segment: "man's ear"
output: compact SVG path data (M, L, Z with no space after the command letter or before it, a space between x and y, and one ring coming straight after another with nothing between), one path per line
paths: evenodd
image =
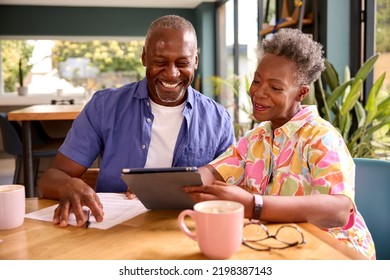
M302 85L301 87L300 85L299 94L297 96L297 101L300 102L307 96L310 90L310 86L308 85Z
M146 54L145 45L143 48L141 57L143 66L146 66Z
M198 65L199 61L198 54L196 54L195 61L194 69L197 70L198 69Z

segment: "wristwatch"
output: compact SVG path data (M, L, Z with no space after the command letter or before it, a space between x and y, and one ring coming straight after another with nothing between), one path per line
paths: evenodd
M255 194L254 195L254 205L252 219L249 221L252 223L259 223L260 221L260 217L263 204L263 199L261 195Z

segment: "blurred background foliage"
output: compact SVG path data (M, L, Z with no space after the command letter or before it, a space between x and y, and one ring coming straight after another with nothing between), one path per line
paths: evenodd
M105 41L93 40L95 41L82 42L60 41L56 41L53 50L53 60L54 68L59 68L59 63L64 62L69 58L80 57L89 58L91 66L97 67L101 73L107 72L128 71L136 71L139 76L142 76L144 72L144 68L140 59L142 51L143 43L138 41L122 42L112 40L110 41Z
M3 70L4 88L6 92L14 92L19 84L19 61L23 60L22 61L23 65L23 70L24 77L32 69L32 65L28 63L29 59L32 55L34 47L25 41L19 40L4 40L1 45L2 50L2 64Z
M377 22L376 41L376 51L380 53L386 52L390 52L390 16L389 18L390 12L390 0L377 0L377 9L376 18Z

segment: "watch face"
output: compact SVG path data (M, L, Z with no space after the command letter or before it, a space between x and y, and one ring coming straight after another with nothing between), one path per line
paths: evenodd
M261 208L263 205L263 199L261 195L255 194L254 197L255 200L255 204L259 204Z

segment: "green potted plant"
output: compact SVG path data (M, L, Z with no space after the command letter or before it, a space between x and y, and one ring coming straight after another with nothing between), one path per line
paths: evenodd
M350 71L348 66L346 66L343 80L340 80L340 76L330 62L326 61L326 70L322 73L322 78L316 82L313 101L318 105L320 115L338 129L342 135L352 156L356 157L377 158L381 156L389 156L390 152L390 144L388 141L390 134L390 94L386 93L381 97L379 96L386 73L385 71L374 83L369 93L366 103L364 105L361 99L363 84L367 76L371 71L380 54L376 54L371 57L363 64L354 77L350 77Z
M218 76L211 76L209 80L213 88L215 94L219 96L220 102L225 108L232 112L233 118L233 123L235 132L235 136L237 139L243 136L247 130L252 129L257 121L253 116L253 111L250 96L249 90L251 83L250 79L247 74L243 77L234 74L226 79ZM250 121L250 123L244 123L239 120L240 112L244 113ZM247 98L246 103L244 100L240 100L238 106L236 103L240 95L240 89L245 90L246 95L241 96L241 98Z
M28 87L24 85L24 76L27 70L24 66L23 63L23 58L20 58L19 60L18 75L19 83L19 87L17 88L18 94L18 95L23 96L27 95L28 93Z
M323 118L327 120L340 131L350 152L353 157L364 157L369 158L390 157L390 94L383 92L381 97L380 94L382 86L386 73L383 73L375 82L369 93L366 105L361 100L361 96L364 82L378 58L379 54L375 54L365 62L354 77L350 76L349 66L346 66L343 80L340 83L340 76L330 62L326 60L326 70L322 73L322 78L312 85L310 94L305 98L304 103L317 105L319 113ZM216 95L220 95L222 91L227 90L237 96L242 82L238 76L233 75L232 78L226 79L216 76L210 78ZM238 119L233 120L236 130L236 137L242 136L247 129L253 128L256 122L252 115L251 102L249 108L242 105L239 108L246 113L252 121L249 128L241 124ZM245 83L245 89L249 96L249 90L250 82L246 76ZM238 109L231 101L230 106L234 106L234 110L237 115Z

